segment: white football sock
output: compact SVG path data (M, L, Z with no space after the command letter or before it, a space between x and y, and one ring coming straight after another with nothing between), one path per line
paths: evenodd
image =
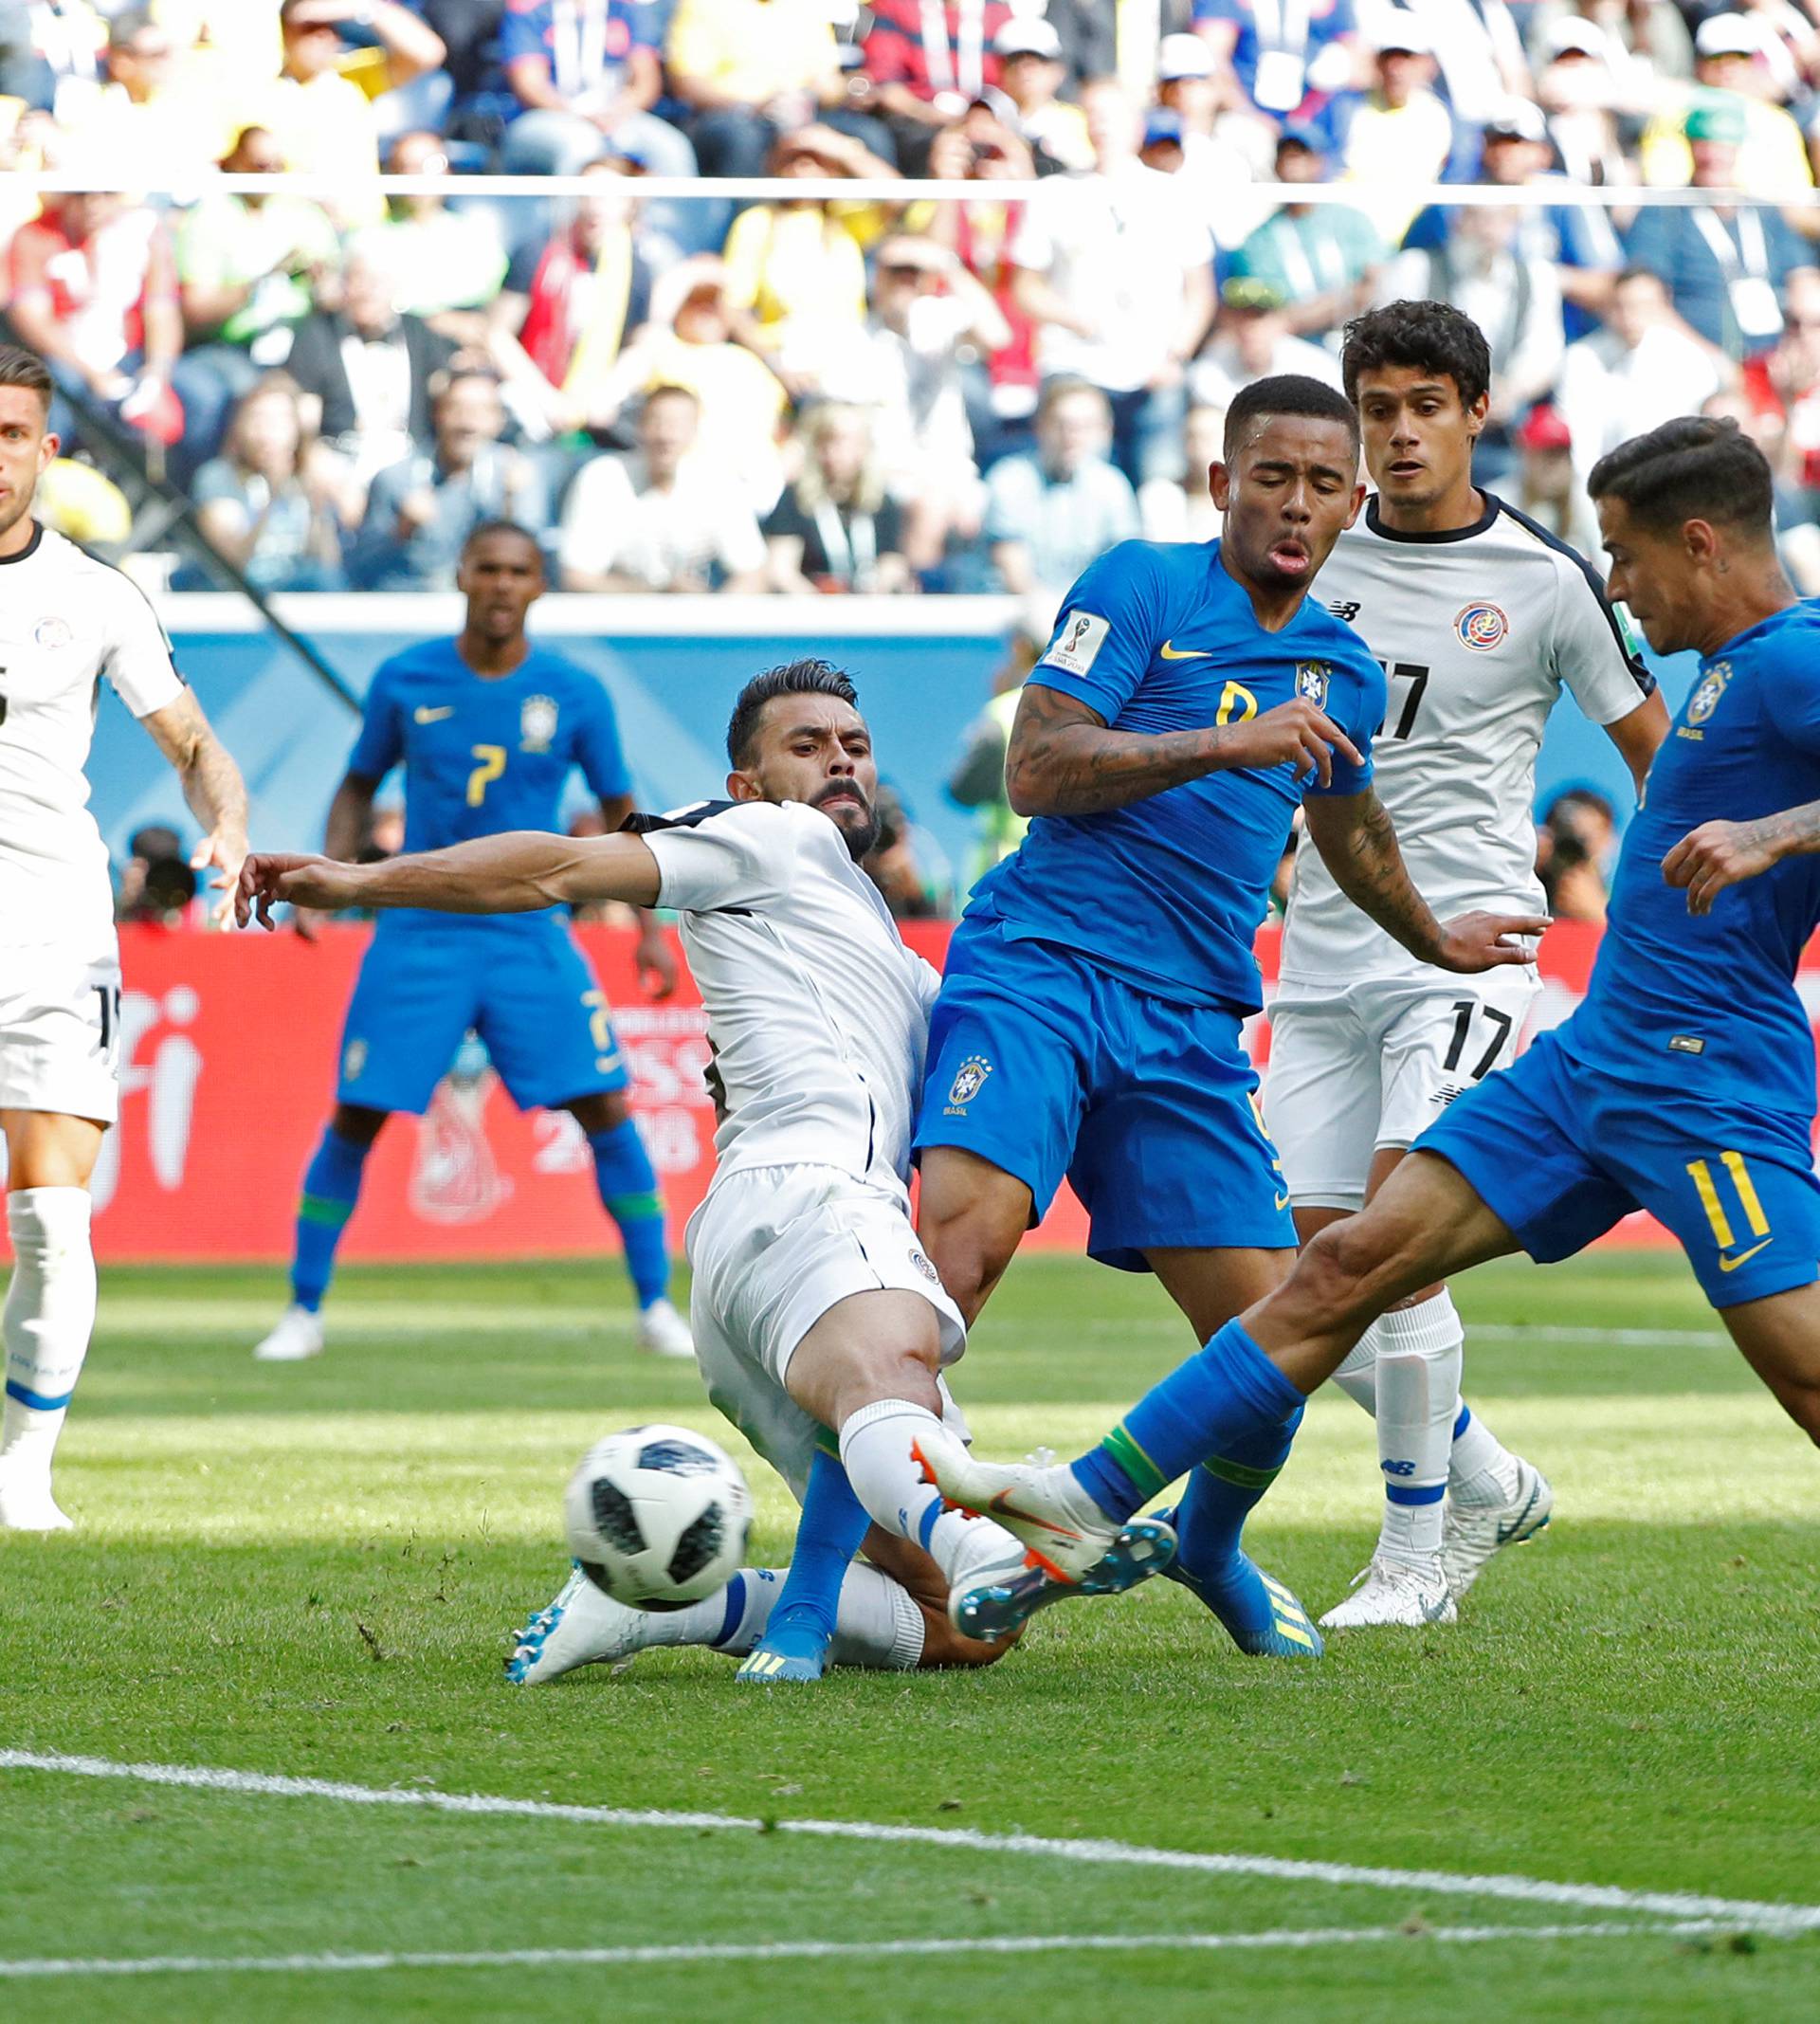
M910 1450L919 1437L941 1432L941 1423L927 1410L904 1399L878 1401L852 1413L839 1431L840 1456L857 1498L876 1523L929 1552L952 1583L961 1571L1012 1543L1002 1528L956 1511L943 1511L940 1490L926 1481Z
M49 1480L52 1455L89 1346L96 1315L97 1280L90 1240L91 1197L80 1187L16 1190L7 1197L7 1217L14 1262L0 1324L6 1358L5 1407L0 1425L0 1460L11 1481Z
M1378 1550L1389 1558L1420 1563L1431 1559L1441 1549L1445 1498L1459 1395L1464 1330L1446 1288L1418 1305L1386 1313L1375 1325L1378 1339L1375 1395L1378 1445L1387 1500Z
M921 1612L902 1586L879 1570L857 1562L848 1568L840 1592L836 1629L827 1655L833 1665L880 1669L913 1669L920 1663L926 1628Z
M1375 1367L1380 1346L1380 1322L1374 1322L1333 1374L1333 1380L1364 1410L1374 1414L1376 1409L1375 1387Z
M1452 1442L1449 1470L1449 1496L1463 1504L1498 1504L1511 1501L1517 1494L1520 1477L1517 1458L1505 1449L1476 1413L1462 1406L1456 1413L1457 1431Z

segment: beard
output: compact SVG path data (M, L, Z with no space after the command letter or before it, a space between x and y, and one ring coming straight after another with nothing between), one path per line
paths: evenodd
M853 861L858 864L872 850L879 839L881 824L875 809L855 783L840 783L824 790L810 805L826 810L828 802L838 800L843 805L829 811L829 816L841 832Z

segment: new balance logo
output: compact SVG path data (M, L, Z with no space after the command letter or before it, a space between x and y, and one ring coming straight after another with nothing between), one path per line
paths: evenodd
M1356 601L1337 601L1330 604L1328 609L1333 615L1349 624L1356 620L1361 609L1360 603Z
M1401 1477L1410 1477L1416 1472L1416 1465L1413 1461L1386 1460L1381 1463L1382 1471L1387 1474Z

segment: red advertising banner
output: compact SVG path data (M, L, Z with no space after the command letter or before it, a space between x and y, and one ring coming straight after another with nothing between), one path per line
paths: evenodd
M290 934L227 937L134 927L123 932L122 1103L119 1127L109 1134L95 1182L97 1250L104 1260L281 1260L288 1256L300 1176L332 1106L338 1031L368 931L331 926L313 943ZM616 1242L594 1195L590 1152L565 1113L519 1114L489 1068L472 1079L445 1081L425 1119L395 1118L376 1146L343 1255L359 1259L498 1258L603 1252ZM608 994L635 1081L633 1101L664 1188L676 1238L711 1178L714 1117L701 1075L706 1060L703 1013L686 973L675 997L657 1005L640 994L628 934L590 928L582 939ZM1543 1027L1562 1019L1582 995L1597 942L1597 930L1563 922L1543 942ZM1032 1242L1078 1250L1085 1233L1080 1206L1065 1194ZM913 924L908 939L939 963L949 931L941 924ZM1268 1018L1252 1021L1248 1040L1259 1062L1268 1060ZM1259 940L1266 980L1275 976L1276 934L1270 929ZM1820 957L1802 977L1820 1010ZM1626 1230L1630 1241L1650 1241L1650 1229Z

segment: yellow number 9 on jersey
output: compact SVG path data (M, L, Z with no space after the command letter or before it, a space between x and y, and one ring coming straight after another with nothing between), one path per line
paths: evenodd
M1225 683L1215 720L1216 727L1224 727L1235 722L1243 723L1255 717L1258 709L1257 700L1251 692L1238 683L1229 680Z
M481 807L484 801L487 786L501 775L505 768L507 756L505 748L494 745L477 744L471 748L471 755L478 762L468 777L466 789L466 804L471 808Z

